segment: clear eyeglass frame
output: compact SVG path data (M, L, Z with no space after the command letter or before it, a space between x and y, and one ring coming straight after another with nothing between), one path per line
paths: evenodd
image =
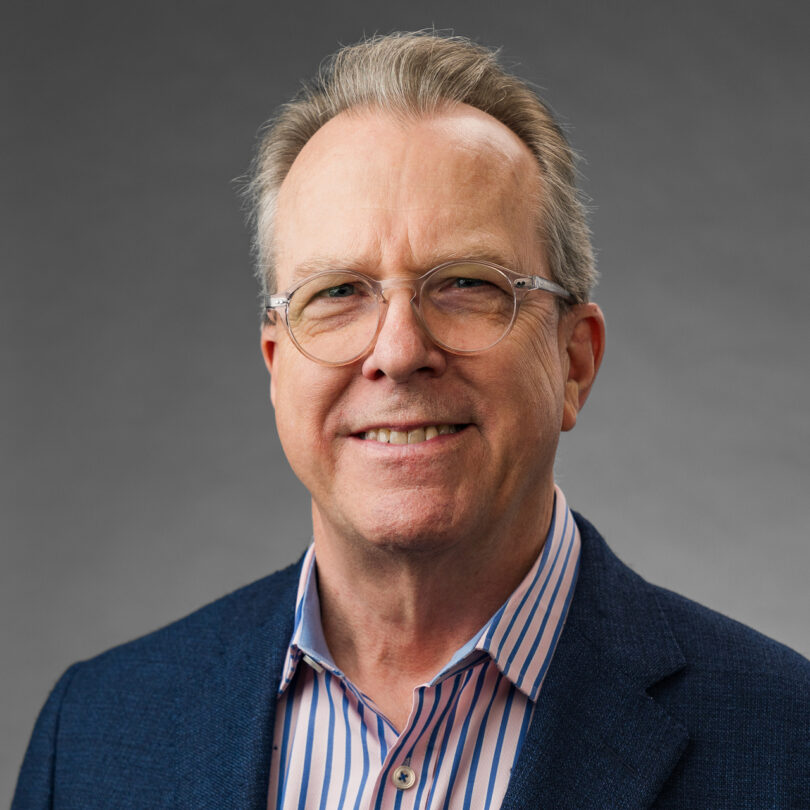
M436 266L417 278L402 277L380 280L374 279L354 270L338 270L342 275L354 277L369 287L375 295L378 306L378 317L376 329L363 349L346 360L331 361L315 356L300 343L289 323L289 305L294 295L300 288L318 278L333 275L336 271L328 270L314 274L304 279L287 291L264 296L264 308L269 321L274 322L273 315L280 313L286 330L296 348L305 356L320 365L338 367L351 364L366 356L374 346L384 323L388 304L384 294L388 290L396 288L410 288L412 292L410 301L420 326L433 343L449 353L460 355L474 355L489 350L506 338L514 326L521 304L528 293L535 291L548 292L568 303L574 303L574 296L563 287L548 279L535 275L525 275L491 262L480 260L453 260ZM433 276L455 266L481 266L497 272L505 279L514 296L511 318L498 338L485 346L473 349L461 349L450 346L437 337L429 327L422 312L421 296L423 288Z

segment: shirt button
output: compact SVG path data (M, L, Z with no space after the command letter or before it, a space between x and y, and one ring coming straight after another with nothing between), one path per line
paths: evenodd
M391 780L397 789L404 790L411 788L416 783L417 779L416 774L413 769L406 765L401 765L392 772Z

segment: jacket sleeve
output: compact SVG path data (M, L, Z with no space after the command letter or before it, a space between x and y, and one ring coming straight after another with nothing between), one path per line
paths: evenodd
M54 775L59 724L62 704L71 681L79 665L74 663L61 677L49 696L37 719L20 772L11 810L45 810L53 807Z

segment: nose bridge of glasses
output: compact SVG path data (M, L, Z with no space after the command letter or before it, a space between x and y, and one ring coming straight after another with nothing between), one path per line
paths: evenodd
M379 328L381 332L390 320L389 309L392 302L389 293L398 289L411 290L407 300L411 314L407 319L416 328L426 333L429 339L433 340L420 311L419 298L420 286L423 280L422 278L397 277L378 281L381 298L385 305L381 311ZM403 302L395 307L399 310L397 321L403 316L401 308Z
M413 303L416 297L418 287L421 279L415 279L404 277L385 279L378 282L380 293L383 299L388 303L390 302L388 292L395 289L406 288L411 289L411 295L409 300Z

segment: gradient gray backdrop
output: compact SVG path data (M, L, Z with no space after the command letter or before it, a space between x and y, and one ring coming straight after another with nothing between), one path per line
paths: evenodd
M2 24L2 228L0 489L2 702L0 801L9 795L36 713L56 678L71 663L150 630L298 557L309 538L307 494L287 469L277 441L261 359L247 237L233 181L247 168L257 127L329 51L366 33L437 25L503 47L505 62L542 87L582 154L602 279L596 295L608 320L608 350L599 381L574 434L563 437L557 475L573 506L586 514L634 569L810 654L808 399L808 190L810 186L808 5L797 2L634 3L540 2L411 2L401 11L373 3L86 3L6 3Z

